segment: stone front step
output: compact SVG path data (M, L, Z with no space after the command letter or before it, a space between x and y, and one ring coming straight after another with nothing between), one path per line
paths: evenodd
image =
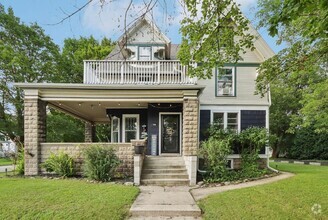
M182 186L189 185L189 179L141 179L141 184L144 185L164 186Z
M147 174L143 173L141 178L144 179L188 179L188 175L185 173L180 174L170 173L162 174L164 173L156 174Z
M179 174L183 174L187 173L187 171L184 166L184 168L180 169L152 169L153 168L147 169L143 169L143 174L157 174L164 173Z
M165 164L167 165L163 164L155 164L150 166L146 164L144 164L143 167L145 169L186 169L186 166L184 165L173 165Z

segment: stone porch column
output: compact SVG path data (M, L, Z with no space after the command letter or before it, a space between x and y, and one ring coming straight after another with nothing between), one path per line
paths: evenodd
M198 142L198 134L199 112L199 101L197 97L185 97L183 101L183 130L182 137L183 143L182 148L182 152L188 172L190 183L190 185L196 185L197 169L197 164Z
M90 143L94 141L95 133L95 129L94 124L89 122L85 122L85 141L86 143Z
M46 142L46 103L43 101L35 97L32 98L27 96L24 100L24 141L25 171L25 175L38 175L40 171L41 148L40 145L41 143Z

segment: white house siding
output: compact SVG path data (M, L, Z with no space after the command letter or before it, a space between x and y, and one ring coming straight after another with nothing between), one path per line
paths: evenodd
M255 89L255 81L257 73L256 71L257 67L236 67L235 80L236 92L234 97L224 96L216 97L216 85L215 72L213 69L213 74L211 79L202 80L198 80L198 85L202 85L206 86L199 98L201 105L269 105L269 100L267 96L262 97L259 95L254 95Z

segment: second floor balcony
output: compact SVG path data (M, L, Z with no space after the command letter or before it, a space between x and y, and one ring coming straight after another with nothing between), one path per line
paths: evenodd
M165 60L157 61L129 61L99 60L88 60L84 62L84 84L128 84L149 85L164 84L168 85L170 84L193 85L197 84L197 78L191 78L187 75L188 71L188 67L183 65L178 61Z

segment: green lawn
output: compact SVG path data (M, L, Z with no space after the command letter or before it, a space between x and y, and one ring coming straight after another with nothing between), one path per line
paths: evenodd
M138 193L138 188L129 186L106 184L100 184L88 183L84 180L56 180L36 178L36 179L27 178L9 177L8 178L0 177L0 219L124 219L127 215L130 207Z
M328 219L328 166L318 166L291 164L271 163L271 167L276 167L280 170L295 173L297 176L270 184L226 192L213 195L199 202L200 207L204 212L204 219ZM321 205L321 214L315 214L311 209L315 203Z
M11 159L7 158L0 158L0 166L9 165L13 164L12 163Z

